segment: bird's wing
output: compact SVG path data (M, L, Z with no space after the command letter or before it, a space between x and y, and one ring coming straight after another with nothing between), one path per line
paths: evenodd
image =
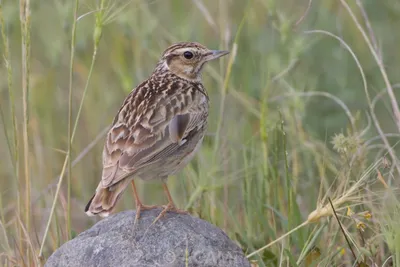
M181 90L177 90L175 94L170 95L164 94L157 95L158 99L153 98L148 92L141 92L139 87L127 98L122 108L121 108L107 137L103 152L103 163L102 186L109 187L134 173L138 169L174 153L178 149L181 144L181 140L185 138L190 132L201 125L201 121L207 112L205 105L197 105L203 96L194 89L189 87Z

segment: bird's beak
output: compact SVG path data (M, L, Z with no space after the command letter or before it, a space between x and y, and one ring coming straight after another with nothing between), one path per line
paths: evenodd
M205 57L205 61L208 61L216 59L228 54L229 54L229 51L214 50L210 50L208 54Z

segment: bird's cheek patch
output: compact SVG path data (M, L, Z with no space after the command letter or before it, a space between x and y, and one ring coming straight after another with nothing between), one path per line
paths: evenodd
M193 71L193 66L189 65L187 65L183 67L183 72L187 74L191 74L195 71Z

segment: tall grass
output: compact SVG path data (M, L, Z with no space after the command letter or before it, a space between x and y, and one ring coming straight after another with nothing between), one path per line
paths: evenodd
M22 83L22 96L23 118L23 125L22 129L23 133L23 150L24 174L25 178L24 182L25 188L25 204L24 208L25 214L25 237L29 237L26 234L31 232L31 206L30 202L31 198L31 186L30 161L29 156L30 152L29 145L29 131L28 127L29 123L29 100L30 78L30 60L31 48L30 29L31 27L30 0L21 0L20 5L21 38L22 54L21 58L22 60L21 67L22 71L21 75ZM31 263L30 249L28 246L26 249L27 264L30 265Z
M0 150L0 266L39 266L62 244L88 228L98 220L86 216L83 210L101 177L101 155L104 134L125 95L150 74L163 50L173 42L185 40L199 41L211 48L230 49L230 58L207 65L203 78L211 100L208 134L195 160L183 172L167 181L178 205L219 226L240 245L254 266L323 266L400 265L400 217L398 141L400 134L397 84L400 56L397 44L400 40L396 26L400 21L400 7L395 0L385 2L265 0L254 1L170 0L166 1L90 0L40 2L2 0L0 4L1 53L0 80ZM164 203L159 182L139 183L138 188L146 204ZM125 193L117 210L132 209L132 197Z

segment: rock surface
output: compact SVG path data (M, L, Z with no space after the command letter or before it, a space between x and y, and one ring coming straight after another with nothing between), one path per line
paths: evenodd
M44 267L84 266L89 267L93 266L100 267L112 266L123 267L127 266L134 267L152 267L156 266L169 267L201 267L250 267L250 263L236 244L230 240L224 232L218 228L203 220L187 215L169 213L154 224L152 223L161 210L157 209L148 211L143 211L138 224L134 226L135 211L127 211L116 214L100 221L91 228L83 232L75 238L64 244L50 256Z

